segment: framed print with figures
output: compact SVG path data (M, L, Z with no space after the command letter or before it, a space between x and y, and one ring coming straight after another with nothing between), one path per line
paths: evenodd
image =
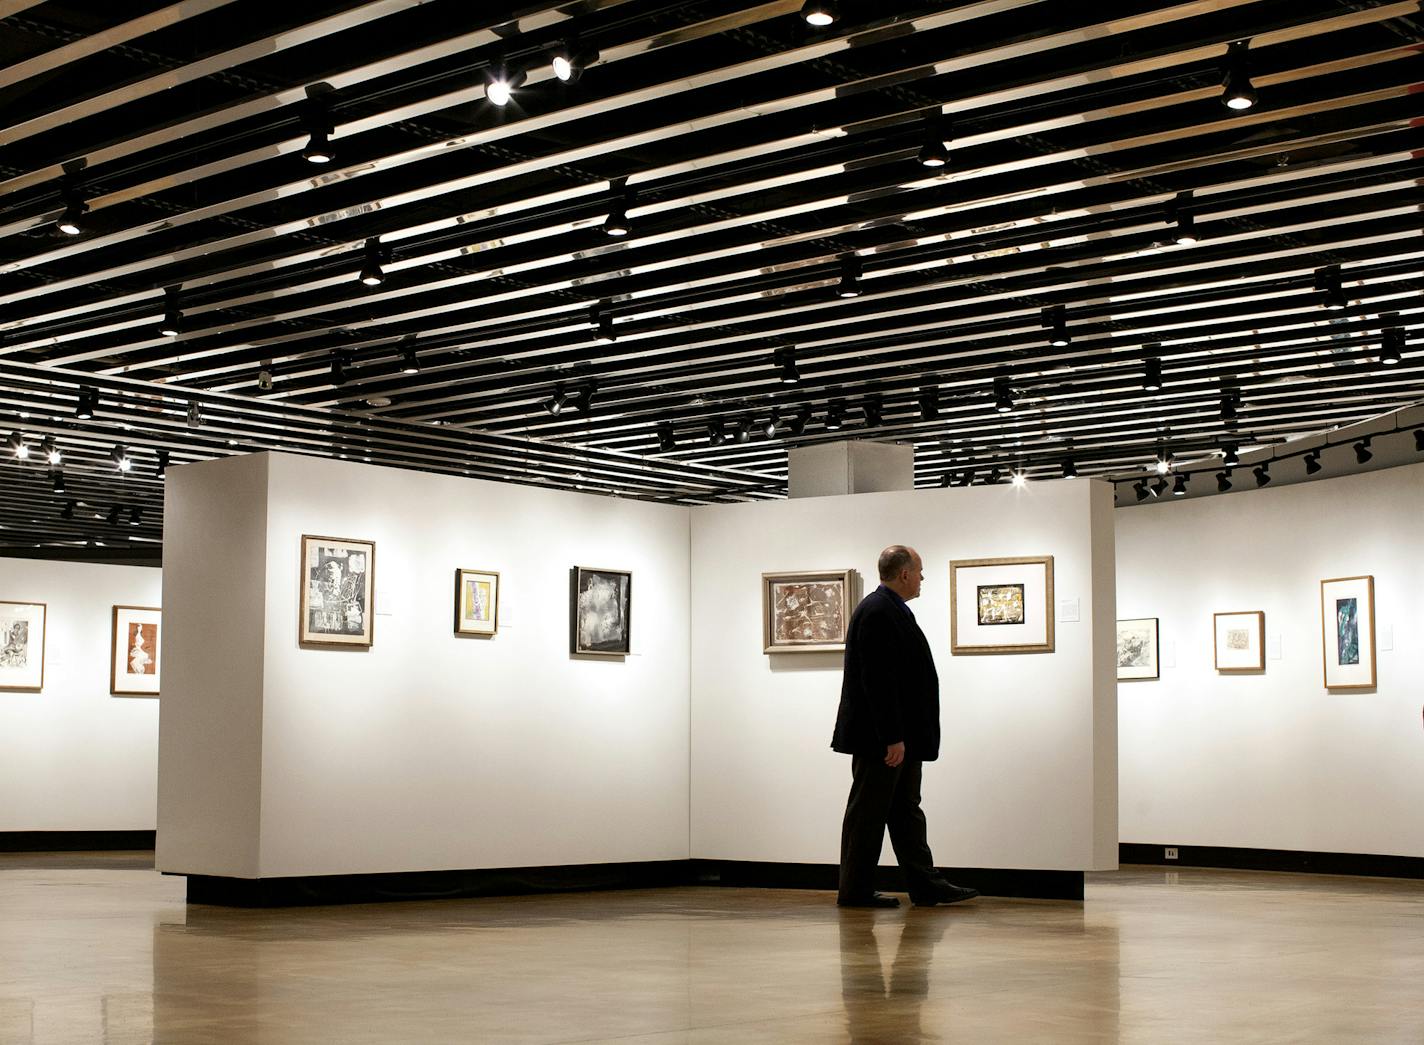
M301 595L299 640L301 644L354 647L369 647L373 644L374 542L303 534L301 541Z

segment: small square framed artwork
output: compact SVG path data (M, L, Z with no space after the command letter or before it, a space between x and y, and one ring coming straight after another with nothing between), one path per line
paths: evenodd
M299 642L304 645L320 646L369 647L373 644L374 542L303 534L301 541L301 560Z
M43 603L0 601L0 691L39 692L43 689L47 606Z
M631 651L631 572L627 571L577 566L571 569L571 653L577 655L606 656L615 657L628 655Z
M1369 689L1376 686L1374 599L1373 575L1322 580L1321 586L1322 648L1324 682L1326 689Z
M1159 618L1139 618L1117 620L1117 680L1154 680L1160 678L1159 657Z
M951 652L955 654L984 654L1050 652L1054 651L1054 591L1052 555L951 561L950 566Z
M762 573L763 629L764 653L843 651L850 612L853 607L855 571L847 570Z
M496 633L498 625L498 605L500 576L498 572L460 569L455 570L455 633L461 635L492 636Z
M1214 625L1214 667L1220 673L1265 672L1265 649L1264 612L1260 611L1219 612L1213 615Z
M115 605L113 609L111 645L111 694L125 696L158 696L160 689L161 642L161 612L159 608Z

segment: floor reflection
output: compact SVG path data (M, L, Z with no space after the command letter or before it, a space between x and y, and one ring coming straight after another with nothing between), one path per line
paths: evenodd
M934 1040L936 1036L926 1034L922 1026L923 1007L930 990L930 971L936 949L950 927L951 918L932 910L906 912L897 931L881 922L882 930L897 935L894 954L887 977L877 932L875 916L869 911L842 909L839 929L842 999L845 1010L847 1035L852 1043L881 1043L892 1039L907 1042Z

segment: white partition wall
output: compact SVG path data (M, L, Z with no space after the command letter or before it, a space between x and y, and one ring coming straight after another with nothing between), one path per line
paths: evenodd
M1162 649L1161 679L1120 683L1122 841L1127 842L1414 856L1424 856L1424 729L1420 729L1424 694L1424 553L1424 466L1416 465L1316 482L1123 510L1117 514L1118 608L1122 617L1159 617ZM1373 574L1378 636L1377 687L1362 691L1326 691L1322 675L1321 579ZM1265 612L1266 668L1261 674L1222 675L1212 668L1212 613L1256 610Z
M908 543L921 552L926 574L922 597L911 605L934 650L942 687L943 746L940 761L925 768L924 798L936 860L946 866L1078 870L1116 867L1117 847L1113 522L1112 489L1102 482L1070 481L1007 486L830 497L701 508L692 514L692 856L709 859L836 864L840 823L850 776L849 758L829 750L841 683L841 654L762 654L761 572L855 568L873 589L876 557L887 543ZM956 559L1053 555L1058 615L1055 653L950 656L948 562Z
M688 509L282 455L262 456L179 467L169 472L166 600L190 611L195 634L175 643L165 667L170 709L163 722L158 863L161 870L238 877L268 877L684 859L688 857ZM369 650L304 648L297 643L300 538L304 533L375 541L375 643ZM633 572L632 654L624 659L569 656L569 568L578 564ZM500 631L491 639L453 635L454 570L459 567L501 572ZM214 842L222 824L232 841Z
M159 606L161 573L154 568L0 558L0 599L48 603L44 683L42 692L0 692L0 832L153 830L155 823L159 698L110 696L111 621L113 605Z

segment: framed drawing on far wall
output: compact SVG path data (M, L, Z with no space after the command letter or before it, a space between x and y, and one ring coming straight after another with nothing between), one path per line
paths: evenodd
M571 652L576 655L621 656L629 654L631 649L631 572L627 571L582 567L574 567L571 571Z
M161 612L159 608L115 605L113 609L111 647L111 695L158 696L160 688Z
M1216 671L1226 673L1265 672L1265 651L1264 613L1260 611L1214 613L1214 662Z
M1054 589L1052 556L955 560L950 563L951 649L952 654L984 654L1050 652L1054 651Z
M490 636L496 634L498 623L499 572L457 569L455 580L455 629L456 634Z
M43 603L26 603L0 600L0 691L40 692L43 688L47 606Z
M762 584L764 653L843 651L850 612L854 605L854 570L762 573Z
M1117 680L1153 680L1160 678L1159 661L1159 633L1158 618L1118 619L1117 624Z
M301 644L355 647L369 647L373 644L374 542L303 534L301 541L301 594L299 640Z
M1368 689L1376 686L1374 604L1373 575L1330 579L1321 581L1321 600L1324 685L1328 689Z

